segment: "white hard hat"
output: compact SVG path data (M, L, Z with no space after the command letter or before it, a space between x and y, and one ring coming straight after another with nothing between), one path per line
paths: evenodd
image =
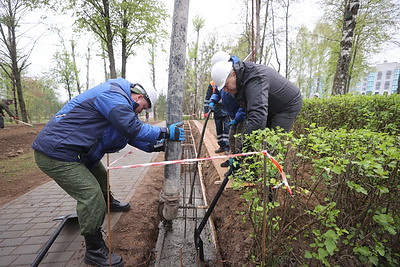
M232 69L232 63L227 61L219 61L212 67L211 74L212 81L216 84L219 90L222 90L225 85L226 80L230 73Z
M319 92L315 92L314 95L315 97L319 97Z
M229 61L230 57L231 56L227 53L223 51L219 51L217 52L212 56L211 61L211 66L214 66L217 62L222 61Z

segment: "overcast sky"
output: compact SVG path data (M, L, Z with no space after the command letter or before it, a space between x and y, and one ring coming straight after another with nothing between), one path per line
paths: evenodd
M244 7L243 0L191 0L190 3L187 38L189 43L195 41L195 33L192 23L193 18L199 16L205 19L205 25L200 32L200 44L211 34L215 33L218 39L218 43L222 43L236 34L241 32L244 20L240 20ZM28 70L29 74L41 76L43 72L48 71L53 64L52 58L55 52L60 49L59 37L55 34L47 34L38 39L30 59L31 64ZM297 10L291 14L290 23L293 27L304 25L311 30L322 14L316 0L299 0L291 6L291 10ZM132 82L139 82L146 88L152 88L149 74L148 55L147 48L138 49L136 56L130 57L127 68L127 79ZM49 25L55 25L66 28L64 38L68 41L73 35L70 29L73 22L70 16L53 16L45 19L46 25L36 26L34 30L36 37L43 33ZM166 92L168 84L168 75L167 71L169 56L169 45L167 42L166 47L167 53L162 54L158 54L157 63L157 89ZM84 58L90 38L87 36L79 36L76 40L79 53L78 62L78 67L81 72L81 83L86 85L86 63ZM104 81L104 77L103 62L99 58L92 55L93 59L90 64L90 88ZM378 56L371 61L382 62L384 60L400 62L400 50L393 45L385 48L385 53ZM39 16L44 14L35 13L32 17L28 17L24 26L27 28L32 26ZM164 0L172 19L174 1L172 0ZM63 89L60 99L67 100L67 96ZM168 30L171 31L171 23L168 23ZM121 67L117 62L117 68Z

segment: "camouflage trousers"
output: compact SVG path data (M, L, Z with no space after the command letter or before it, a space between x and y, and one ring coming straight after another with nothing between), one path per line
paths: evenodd
M84 164L77 162L66 162L57 160L49 157L41 152L35 151L34 155L36 163L43 172L50 177L68 194L77 201L76 210L82 236L95 233L101 226L104 220L106 209L106 204L104 196L107 191L107 173L105 168L100 161L93 170L89 170Z

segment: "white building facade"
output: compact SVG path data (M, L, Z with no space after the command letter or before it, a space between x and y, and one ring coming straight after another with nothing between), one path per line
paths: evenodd
M385 61L381 64L377 64L375 68L377 71L369 73L369 75L356 84L355 91L363 95L377 94L384 95L390 95L396 93L398 85L398 80L400 73L400 64L396 62L389 62Z

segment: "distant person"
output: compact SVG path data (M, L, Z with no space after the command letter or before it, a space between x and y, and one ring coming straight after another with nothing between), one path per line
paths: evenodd
M319 92L315 92L313 95L314 98L319 98Z
M210 98L210 104L212 105L219 102L221 100L225 107L231 120L229 124L229 143L230 153L238 153L241 147L241 139L235 135L243 132L243 123L246 117L246 112L245 108L241 108L238 103L233 96L223 90L219 90L222 88L218 88ZM236 56L232 56L227 53L223 51L218 51L212 56L211 61L211 65L214 66L218 62L222 61L226 62L230 62L232 64L239 62L239 60ZM226 162L221 163L221 167L229 167L229 160L224 161Z
M4 118L2 117L5 117L4 111L6 111L10 117L14 118L15 120L18 119L16 115L11 112L8 106L14 103L12 99L2 99L0 102L0 114L1 112L0 119L0 129L3 129L5 125L4 124Z
M239 62L233 65L229 62L221 61L212 66L211 77L217 86L232 95L242 108L246 108L247 117L244 128L244 133L249 134L258 129L275 128L279 127L288 132L291 128L302 106L302 99L300 91L296 86L270 67L263 65L250 62Z
M208 115L208 111L209 113L211 108L212 110L213 108L215 125L216 126L217 140L219 147L214 153L221 153L223 152L227 154L229 153L229 124L230 120L228 114L224 105L223 105L222 101L218 101L217 103L211 102L210 103L210 99L214 92L217 90L214 82L210 82L209 86L208 86L205 98L204 104L205 114L205 119Z
M146 121L145 120L146 124L149 120L149 113L146 109L145 113L145 117Z
M107 153L113 153L122 149L128 144L148 152L163 151L165 139L184 141L184 130L178 127L178 122L167 127L160 127L146 124L139 120L138 115L143 109L151 108L151 101L145 89L138 83L133 84L124 79L111 79L106 82L95 87L77 96L71 100L55 115L51 119L34 140L33 147L36 162L40 169L49 176L72 197L77 201L76 209L81 232L85 239L86 247L85 262L92 265L103 266L109 266L109 253L102 236L101 229L106 213L107 187L107 172L100 160ZM125 211L130 209L129 203L123 203L115 199L110 194L110 211ZM122 257L112 253L111 266L123 266Z

